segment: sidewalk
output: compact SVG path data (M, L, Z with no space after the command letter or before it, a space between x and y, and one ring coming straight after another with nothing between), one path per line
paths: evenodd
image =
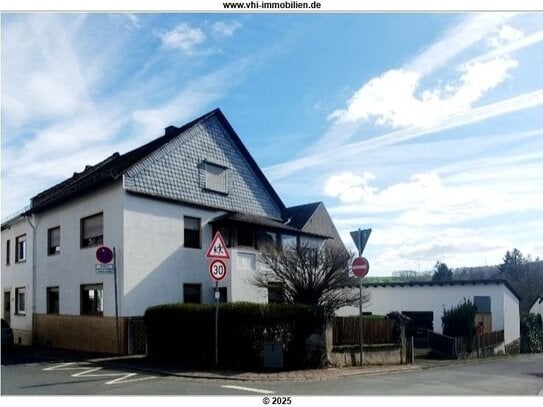
M119 369L124 369L151 375L172 376L205 380L256 381L268 382L273 381L316 381L327 380L345 377L364 375L375 375L404 372L470 363L478 363L495 359L496 358L456 360L445 360L417 358L414 365L389 365L354 367L311 369L287 371L248 372L217 370L192 370L180 368L174 364L154 361L142 355L116 356L80 352L58 349L52 349L29 347L22 347L17 350L18 358L23 357L19 362L25 363L25 358L32 358L43 361L47 361L87 363Z
M422 368L416 365L365 366L361 367L330 368L283 371L253 372L241 372L218 370L203 370L197 371L180 369L174 366L170 366L151 361L142 356L126 356L124 357L111 357L87 359L86 362L99 364L117 368L128 369L153 374L166 375L196 379L214 379L238 381L292 381L296 382L303 381L317 381L350 376L363 375L372 375L417 370Z

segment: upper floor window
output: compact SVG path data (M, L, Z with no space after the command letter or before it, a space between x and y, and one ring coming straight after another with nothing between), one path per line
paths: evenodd
M218 165L207 162L205 162L205 185L206 189L223 193L228 194L228 189L227 168L223 166Z
M103 244L103 212L98 214L94 215L81 219L81 248L91 247L96 246Z
M10 265L10 260L11 244L10 240L7 240L6 245L6 252L5 263L6 265Z
M15 261L18 262L22 262L26 261L27 244L26 243L26 235L22 235L16 238L16 246Z
M237 235L236 233L237 241L237 246L255 247L253 246L255 245L254 238L254 231L252 227L248 226L239 226L237 229Z
M184 247L193 248L201 248L201 242L200 231L201 227L200 225L201 221L199 218L195 218L186 216L184 218Z
M56 227L48 230L48 255L53 255L60 254L60 227Z

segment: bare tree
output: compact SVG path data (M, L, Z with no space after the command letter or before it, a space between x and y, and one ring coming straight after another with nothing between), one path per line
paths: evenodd
M286 248L282 251L274 250L262 253L262 259L267 268L253 278L253 284L263 289L278 285L283 289L283 302L322 307L328 315L332 315L334 311L344 306L359 305L359 293L356 287L358 283L356 279L349 276L349 265L353 255L341 248L324 245L319 248L308 246ZM363 298L364 303L370 299L367 293Z

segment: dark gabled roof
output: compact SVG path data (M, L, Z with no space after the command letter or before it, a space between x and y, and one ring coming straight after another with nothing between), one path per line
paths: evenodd
M313 215L322 202L313 203L295 206L287 208L288 217L291 219L289 225L299 229L302 229Z
M502 284L506 287L520 300L522 299L519 295L505 279L479 279L477 280L460 280L438 281L420 281L398 282L373 282L365 283L363 279L361 284L365 287L402 287L425 286L445 286L452 285L450 286L467 285L477 285Z
M283 203L246 148L223 114L220 109L216 109L178 128L174 126L166 127L164 135L140 147L121 155L117 152L95 165L86 167L82 173L74 173L72 177L38 194L31 199L31 207L29 212L39 212L81 195L97 190L118 180L126 170L187 130L213 116L218 119L228 132L233 142L239 149L253 170L257 177L278 205L282 212L286 214L286 209Z
M331 237L320 234L305 232L297 228L293 227L290 223L286 224L285 222L278 220L261 216L238 212L230 212L213 219L208 223L236 222L241 223L262 226L267 229L299 235L304 235L316 237L323 239L330 239Z

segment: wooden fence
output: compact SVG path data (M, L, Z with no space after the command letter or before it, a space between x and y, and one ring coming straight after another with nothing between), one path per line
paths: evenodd
M391 343L398 342L399 338L395 338L394 331L394 322L390 320L365 319L363 321L363 341L365 345ZM359 317L335 317L333 323L333 346L358 345L360 341Z

